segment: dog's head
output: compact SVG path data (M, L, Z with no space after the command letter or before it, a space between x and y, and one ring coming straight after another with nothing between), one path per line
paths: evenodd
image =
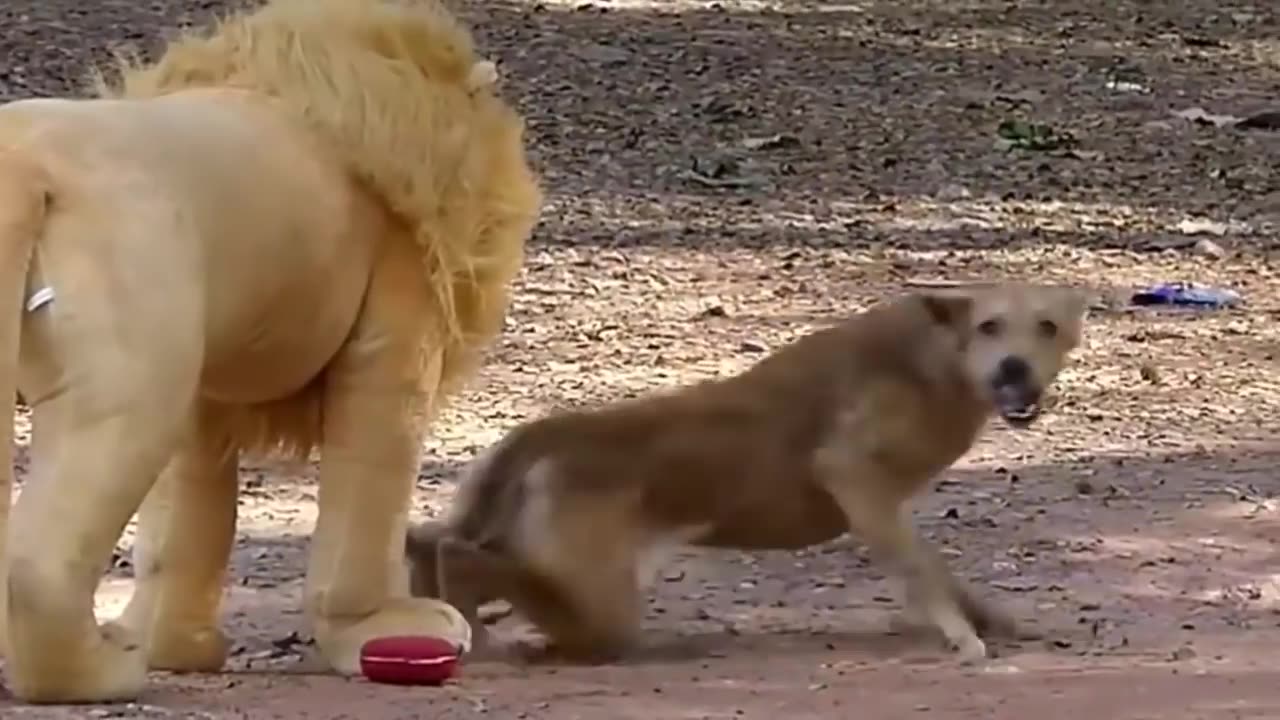
M1068 355L1080 342L1087 301L1084 292L1066 287L996 283L977 286L950 288L921 294L922 300L934 319L956 330L959 336L963 371L977 393L988 400L992 408L1010 425L1020 428L1028 427L1039 415L1042 397L1065 363Z

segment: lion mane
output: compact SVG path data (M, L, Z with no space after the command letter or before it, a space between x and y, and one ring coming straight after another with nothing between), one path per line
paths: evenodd
M525 242L535 226L542 198L537 179L525 161L522 118L497 94L497 66L477 55L469 31L434 0L273 0L260 8L224 15L209 30L178 35L153 64L121 57L114 83L99 74L96 91L104 98L147 98L199 87L235 87L273 97L301 119L389 209L409 229L421 256L423 292L431 295L440 312L422 341L428 406L437 408L476 367L479 351L500 332L509 302L510 285L523 263ZM305 456L316 445L319 431L315 392L267 407L229 409L228 423L244 445Z

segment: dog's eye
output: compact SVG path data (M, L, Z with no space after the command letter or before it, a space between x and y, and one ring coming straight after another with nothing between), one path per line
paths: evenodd
M1041 320L1038 324L1038 329L1041 334L1046 337L1051 338L1056 336L1058 332L1058 328L1057 324L1050 320Z
M978 332L987 336L996 336L1001 332L1002 326L999 320L995 319L988 319L979 324L977 327Z

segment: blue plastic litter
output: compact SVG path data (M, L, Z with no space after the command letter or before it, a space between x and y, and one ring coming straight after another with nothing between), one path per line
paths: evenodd
M1241 296L1232 290L1205 286L1181 282L1173 282L1155 285L1136 292L1131 298L1132 304L1141 306L1158 305L1166 305L1215 309L1233 306L1241 301Z

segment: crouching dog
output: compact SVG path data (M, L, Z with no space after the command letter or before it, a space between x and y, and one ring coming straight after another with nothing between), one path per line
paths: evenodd
M456 500L444 520L413 527L405 540L415 595L447 598L473 625L477 648L487 642L477 608L492 599L505 598L547 636L548 648L567 659L598 662L622 659L641 645L638 634L646 589L665 551L684 546L753 549L797 549L831 540L848 531L905 575L907 613L936 626L964 663L989 656L982 635L1033 636L979 598L949 572L941 556L913 528L906 502L972 447L987 421L997 414L1013 428L1026 428L1038 418L1043 398L1080 339L1087 299L1073 288L998 283L906 293L790 343L738 375L601 407L560 412L519 426L479 458L462 481Z

